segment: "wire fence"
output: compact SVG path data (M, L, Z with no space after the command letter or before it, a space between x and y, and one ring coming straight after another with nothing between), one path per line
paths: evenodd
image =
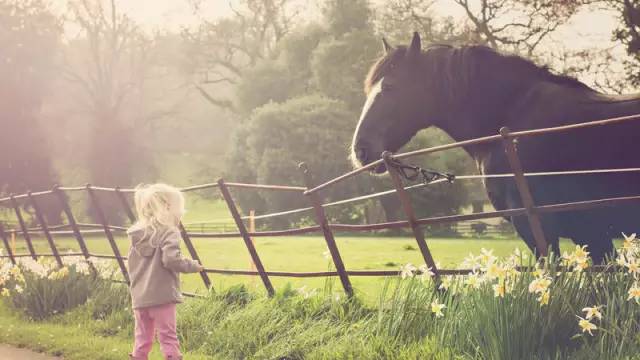
M547 256L548 246L540 220L541 214L588 209L640 202L640 195L545 205L535 205L527 180L528 177L606 173L639 172L640 168L606 169L529 173L524 173L515 144L518 138L570 131L581 128L610 125L622 122L640 120L639 115L628 116L551 128L514 132L502 127L499 134L400 154L384 153L381 159L321 184L316 184L309 168L303 164L299 165L306 187L225 182L222 178L216 182L183 188L184 192L216 188L224 199L236 227L232 232L200 228L179 224L180 233L191 258L197 261L201 260L191 238L242 238L256 270L237 270L206 268L199 274L206 288L212 288L210 274L259 276L268 294L274 294L271 277L304 278L338 276L346 294L350 296L354 293L350 278L356 276L398 276L399 270L347 270L336 242L334 232L364 232L393 229L410 229L425 263L435 274L437 281L441 275L467 275L472 269L438 269L425 238L424 227L428 225L457 223L504 217L525 216L532 230L538 255ZM131 224L136 220L130 204L134 189L100 187L87 185L80 187L55 187L51 190L9 196L0 199L0 204L11 208L17 220L15 229L8 229L7 224L0 223L0 236L7 254L1 256L15 263L22 257L53 257L59 266L63 266L62 257L69 256L99 257L116 260L124 281L128 282L129 278L124 256L120 253L114 235L126 231L126 227L110 224L105 214L103 200L97 193L108 193L116 197ZM494 178L513 178L523 204L521 208L426 218L420 219L416 217L408 192L425 186L429 186L448 180L443 179L424 184L405 185L399 171L393 164L400 160L461 147L500 142L505 150L512 172L504 174L474 175L456 176L456 180L468 180ZM290 236L313 233L323 234L335 271L309 272L267 271L251 238L270 236ZM406 220L362 225L330 223L325 212L327 208L391 195L398 196ZM230 189L288 192L298 193L309 201L308 207L252 216L242 216L231 194ZM323 190L373 169L382 164L386 164L394 189L332 202L324 203L321 196ZM317 225L284 230L249 231L244 221L285 216L309 211ZM83 191L90 199L91 208L100 223L94 224L77 222L66 194ZM39 204L40 198L54 196L61 205L66 220L65 224L52 226L48 225ZM84 237L103 234L110 246L112 254L97 254L89 251ZM52 235L70 235L76 239L81 252L61 254ZM38 226L28 228L18 200L32 206ZM19 234L25 241L28 253L14 253L9 241L11 234ZM32 235L44 235L51 253L36 253L32 239ZM600 271L609 269L601 266L594 266L589 271Z

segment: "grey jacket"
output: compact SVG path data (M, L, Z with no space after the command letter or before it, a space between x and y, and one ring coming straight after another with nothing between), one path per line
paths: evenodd
M179 244L181 236L178 229L162 227L155 231L134 226L127 231L131 244L128 256L128 264L130 279L130 287L133 309L165 304L182 302L179 273L192 273L198 271L198 262L181 257Z

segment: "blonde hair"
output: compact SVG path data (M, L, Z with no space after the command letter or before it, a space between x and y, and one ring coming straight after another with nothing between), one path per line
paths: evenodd
M144 228L145 231L150 230L155 233L159 227L176 228L185 212L185 202L184 197L180 190L172 186L161 183L148 185L140 185L136 187L134 197L135 206L138 217L135 227Z

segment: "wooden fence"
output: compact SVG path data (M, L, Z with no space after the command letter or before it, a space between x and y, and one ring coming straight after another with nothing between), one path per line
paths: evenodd
M200 275L204 284L209 289L212 285L208 274L246 275L259 276L268 294L275 294L270 277L293 277L297 278L338 276L344 290L350 297L353 293L350 278L354 276L398 276L398 270L347 270L335 239L334 232L364 232L386 229L410 229L414 237L426 265L431 267L436 276L469 274L470 269L438 269L432 256L422 228L427 225L473 221L492 218L514 216L526 216L532 229L539 255L547 256L548 247L540 221L539 214L577 210L631 203L640 201L640 195L536 206L531 195L527 180L527 176L551 176L556 175L640 171L640 168L616 169L603 169L538 173L524 173L515 146L515 139L545 134L563 132L586 127L610 125L626 121L640 120L640 114L586 123L527 131L511 132L506 128L501 129L499 134L395 155L386 152L381 159L321 184L316 184L310 170L303 164L299 165L306 187L235 183L223 181L184 188L183 192L217 188L224 199L236 226L235 232L199 232L187 231L183 225L178 226L191 259L201 261L191 238L226 238L241 237L255 267L255 271L206 268ZM130 205L133 189L109 188L87 185L82 187L56 187L52 190L15 195L0 199L0 204L10 206L15 214L19 232L27 245L28 253L14 254L8 240L10 231L0 224L0 237L7 252L3 257L8 258L15 263L18 257L30 257L34 259L45 256L53 257L60 267L63 263L62 257L71 255L115 259L125 281L129 280L126 266L115 241L114 234L124 232L126 227L110 225L103 211L102 197L97 192L110 193L118 199L131 224L136 220ZM503 174L457 176L458 180L498 177L514 177L524 207L488 212L417 219L407 191L435 183L405 186L399 172L393 164L398 160L470 145L486 144L494 142L502 142L513 173ZM266 270L252 241L252 237L277 236L289 236L321 232L326 242L335 271L309 272L270 271ZM285 230L249 231L244 222L249 218L241 215L231 194L230 189L290 192L306 197L309 207L253 216L254 220L309 211L315 219L316 225ZM399 221L360 225L330 223L324 210L328 207L385 196L395 194L400 200L406 219ZM381 164L386 164L394 186L391 190L328 203L323 203L322 191L345 180L366 172ZM65 194L71 192L86 192L99 223L95 224L77 223ZM56 197L60 203L67 221L64 225L48 226L39 205L39 200L46 196ZM102 232L109 243L113 254L98 254L89 252L83 236ZM81 252L72 254L60 254L52 235L71 235L78 241ZM18 201L24 201L33 208L39 226L28 229ZM51 253L36 253L31 237L35 234L43 234L50 248ZM591 271L601 271L604 267L594 266Z

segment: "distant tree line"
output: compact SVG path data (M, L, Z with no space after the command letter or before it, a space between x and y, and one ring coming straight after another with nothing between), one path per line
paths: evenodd
M558 70L571 75L600 74L594 85L605 91L624 92L640 84L640 2L635 0L589 0L567 1L518 0L447 0L464 12L465 21L441 16L434 9L434 0L393 0L374 5L366 0L234 0L230 16L213 20L204 18L197 26L185 27L181 33L145 31L119 8L117 0L71 0L63 12L54 9L50 0L0 0L0 195L50 188L56 183L78 178L97 185L131 186L142 180L155 178L165 164L158 154L160 148L173 153L185 152L184 159L196 159L190 166L204 169L194 178L175 174L194 181L220 175L235 181L281 184L303 184L296 163L308 162L317 181L324 181L352 169L347 157L350 139L364 100L362 81L370 65L381 53L380 37L384 35L394 44L406 42L414 30L433 43L476 43L523 55L541 62L559 64ZM610 72L612 51L596 47L575 52L548 45L556 31L584 9L607 9L618 16L618 26L612 36L630 55L622 60L623 74ZM477 184L458 183L428 187L412 194L420 216L451 214L483 194ZM380 202L371 201L330 212L332 218L347 222L393 220L400 216L399 205L392 196ZM237 192L242 209L262 213L306 204L304 199L282 194ZM383 177L366 176L333 188L322 195L334 200L390 188L389 180ZM456 173L473 173L474 165L462 151L423 158L419 165ZM420 132L409 148L432 146L449 140L439 131ZM118 205L105 198L111 222L121 222ZM58 221L60 210L53 203L44 205L51 221ZM279 226L308 221L303 216L267 225ZM212 125L183 118L194 113ZM201 0L185 0L198 13ZM79 199L71 198L75 206L87 206ZM65 154L65 163L61 166L60 153ZM320 16L308 15L316 8Z

